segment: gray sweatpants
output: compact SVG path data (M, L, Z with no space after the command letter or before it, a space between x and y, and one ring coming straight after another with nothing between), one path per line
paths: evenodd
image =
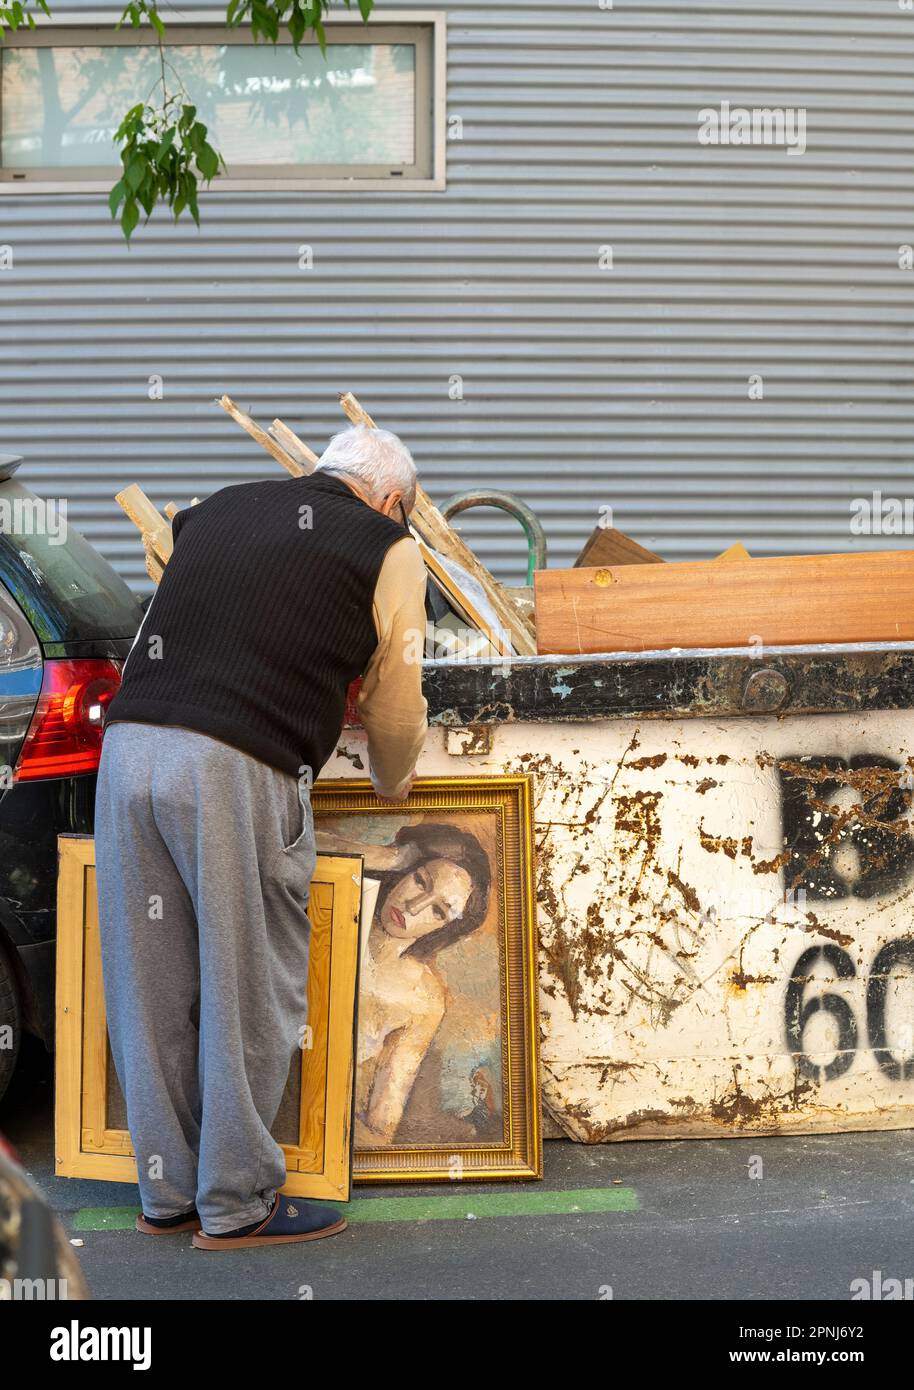
M98 903L108 1027L114 1064L125 1096L144 1214L162 1218L197 1208L205 1231L215 1235L265 1218L286 1175L283 1152L270 1133L307 1020L307 982L310 924L305 910L316 858L308 784L203 734L177 727L116 721L105 732L98 780L95 829Z

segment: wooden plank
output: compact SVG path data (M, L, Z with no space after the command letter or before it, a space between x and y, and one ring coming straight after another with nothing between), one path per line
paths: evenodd
M107 1124L107 1072L108 1040L105 1012L95 1007L96 1001L103 997L103 980L96 875L87 871L84 881L83 922L83 965L82 1098L81 1129L84 1147L99 1151L104 1149Z
M752 557L743 544L737 542L716 557L715 560L729 562L741 560L750 560Z
M116 499L128 516L140 530L152 533L168 528L168 522L137 484L131 484L116 495Z
M223 395L218 402L227 413L262 447L293 476L302 476L306 470L280 444L258 425L249 415L242 411L230 397Z
M143 533L142 538L145 560L146 572L156 585L160 582L164 571L164 565L155 552L147 533Z
M127 515L134 523L144 536L148 536L150 545L158 560L164 565L171 556L173 543L170 521L158 511L140 487L136 484L131 484L116 495L116 499Z
M94 862L94 842L90 836L60 835L58 841L56 980L55 1083L55 1173L68 1174L77 1162L81 1148L82 1092L83 972L82 928L85 894L84 880L88 863Z
M597 526L574 563L575 568L608 566L613 567L631 564L665 563L664 558L642 546L630 537L615 528ZM735 543L715 558L720 561L747 560L752 557L741 543Z
M339 403L350 422L355 425L363 424L371 428L376 428L376 422L361 405L352 392L347 392L339 394Z
M597 526L574 563L575 568L585 567L664 563L663 558L642 546L624 533L614 528Z
M535 620L533 584L520 586L503 586L506 593L519 612L533 625Z
M535 655L536 645L533 625L449 524L422 488L417 485L416 502L410 517L410 522L420 534L427 545L466 569L480 584L491 604L500 623L510 633L515 650L520 655ZM340 405L352 423L376 427L375 422L350 391L340 396Z
M280 419L275 418L267 433L301 466L304 473L308 474L312 473L319 462L319 456L313 451Z
M534 577L540 653L589 653L756 645L761 641L764 646L914 640L914 550L908 551L777 557L720 564L717 560L671 564L538 571Z

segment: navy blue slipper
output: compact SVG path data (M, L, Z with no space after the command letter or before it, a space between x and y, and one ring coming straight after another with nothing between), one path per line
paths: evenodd
M194 1208L189 1213L169 1218L150 1218L141 1213L136 1219L136 1229L142 1233L156 1235L168 1235L190 1230L200 1231L202 1223L198 1214Z
M329 1208L279 1194L269 1216L259 1225L243 1234L228 1234L224 1236L211 1236L200 1230L193 1236L192 1243L198 1249L229 1249L308 1241L333 1235L346 1229L347 1221Z

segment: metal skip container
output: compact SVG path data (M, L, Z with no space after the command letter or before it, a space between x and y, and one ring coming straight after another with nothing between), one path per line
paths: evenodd
M889 643L834 647L756 648L426 663L424 681L431 723L419 775L531 773L535 786L542 1086L548 1133L587 1142L899 1128L914 1125L914 826L914 645ZM325 776L349 777L365 733L347 727Z

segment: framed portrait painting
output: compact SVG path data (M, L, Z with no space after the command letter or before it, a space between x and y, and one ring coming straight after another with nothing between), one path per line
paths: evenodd
M380 802L368 781L317 781L311 793L319 852L361 856L364 874L361 922L353 1144L355 1181L540 1178L542 1174L539 1079L531 779L525 776L419 778L405 803Z

